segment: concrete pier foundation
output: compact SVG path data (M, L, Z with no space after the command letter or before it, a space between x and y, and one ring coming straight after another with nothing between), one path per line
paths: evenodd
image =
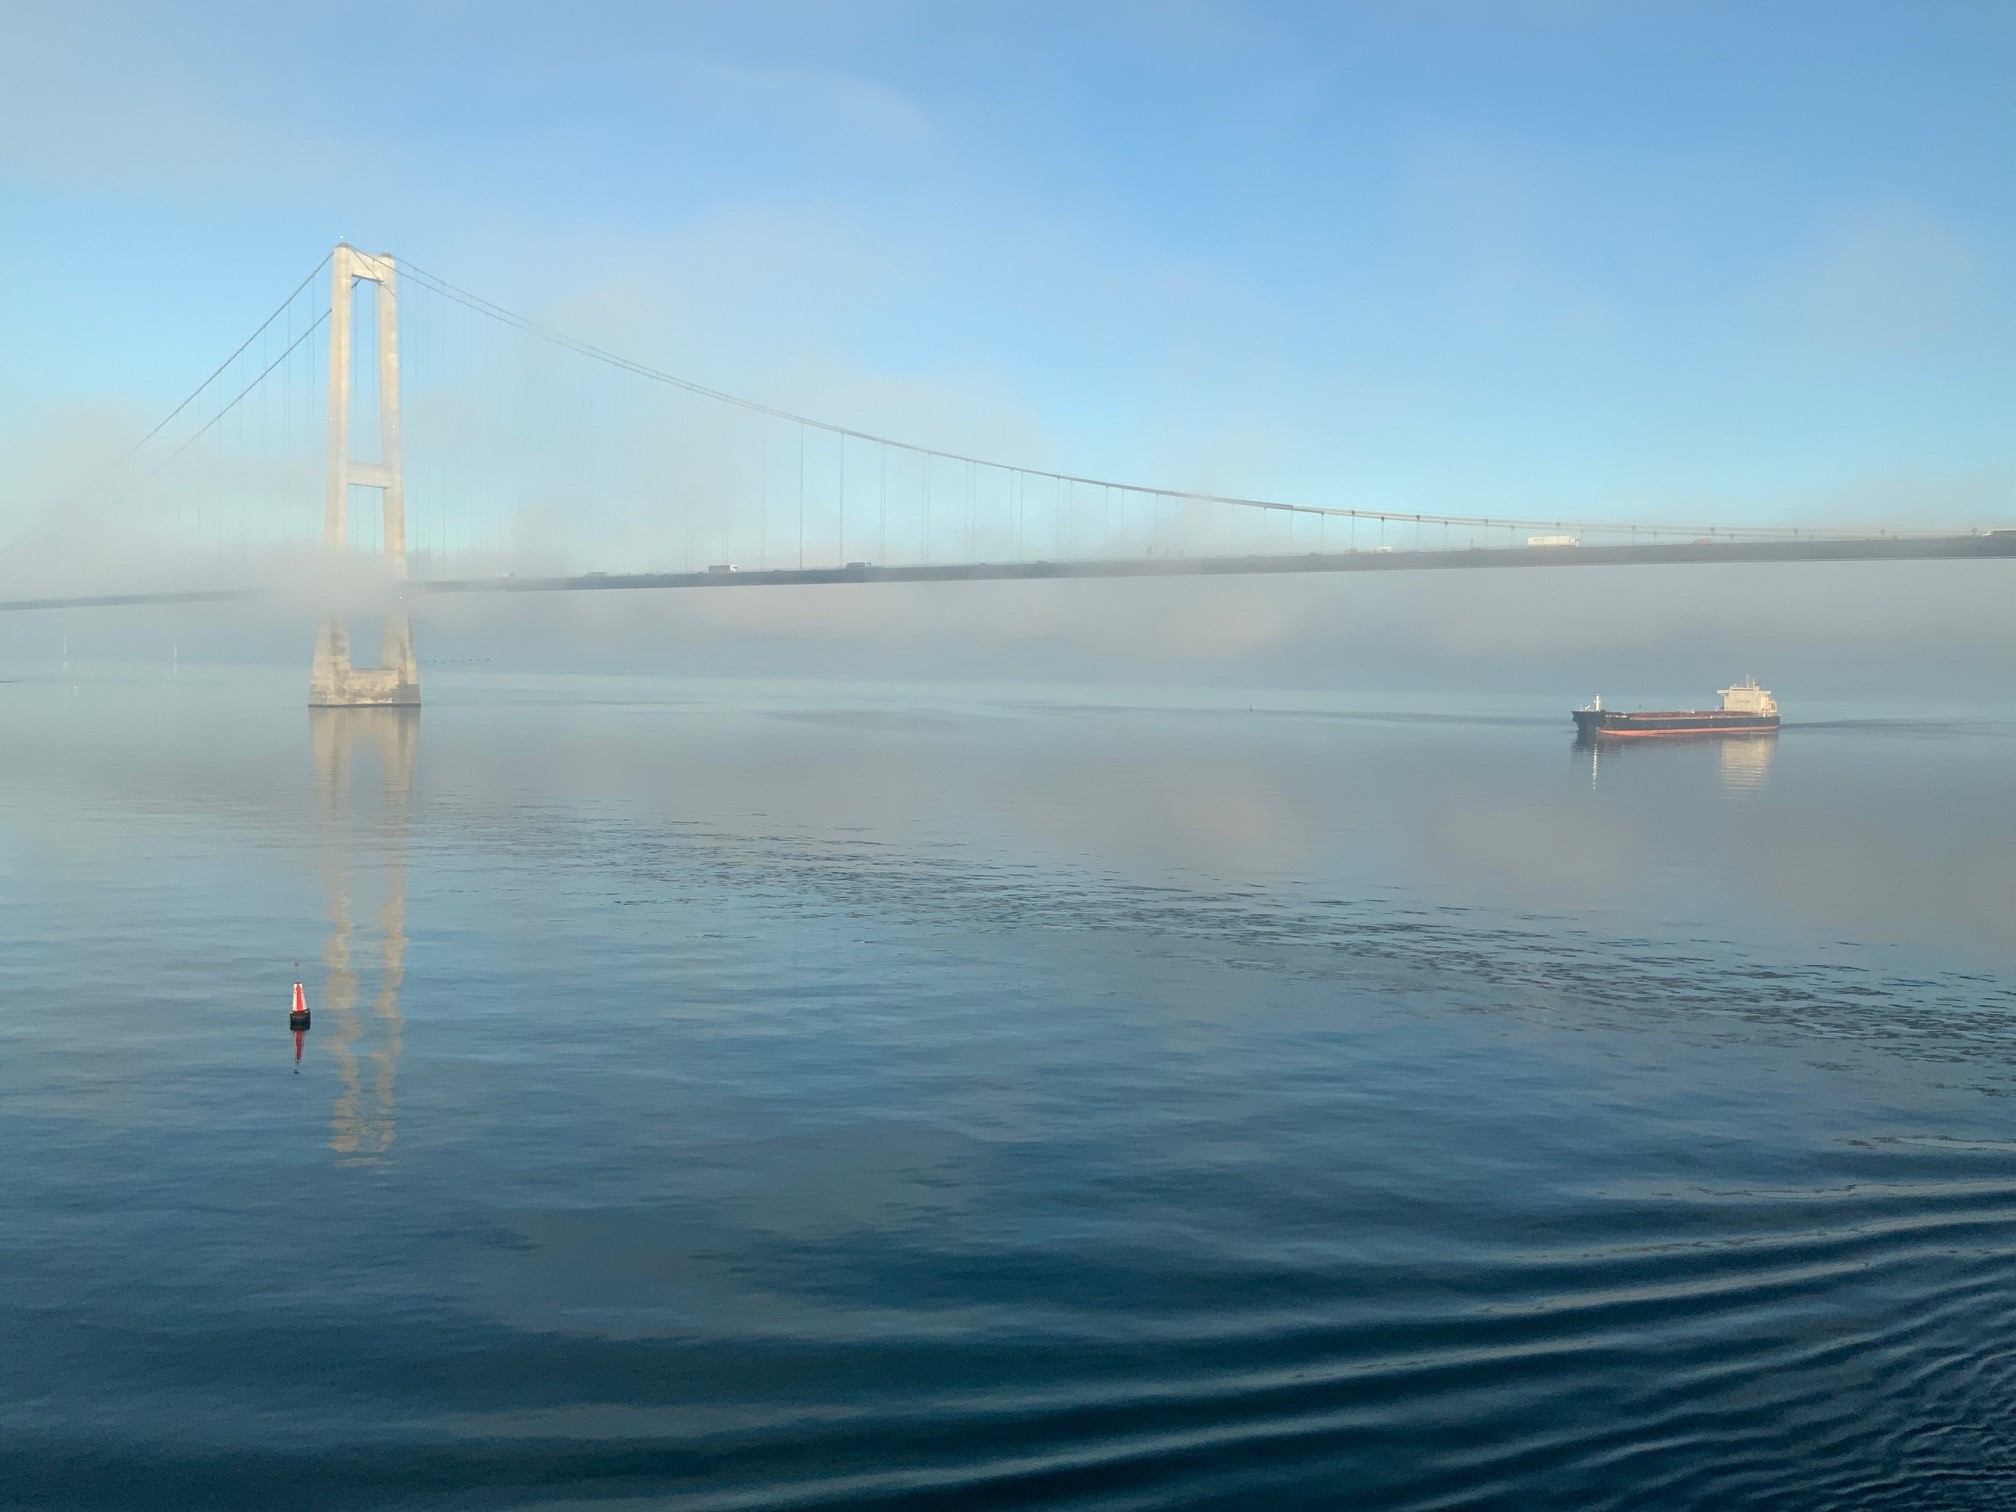
M417 707L420 703L418 666L408 611L402 602L387 613L379 665L359 668L351 663L347 630L336 620L325 620L319 630L311 672L310 708L366 707Z

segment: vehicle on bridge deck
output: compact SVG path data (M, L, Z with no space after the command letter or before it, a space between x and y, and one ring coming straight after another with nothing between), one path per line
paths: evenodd
M1776 734L1781 723L1774 695L1760 687L1752 676L1720 691L1721 707L1715 710L1629 712L1603 709L1600 695L1589 706L1571 712L1580 739L1585 741L1629 738Z
M708 574L717 576L734 575L739 569L733 564L712 564L707 569Z
M1526 544L1529 548L1568 547L1579 547L1580 543L1578 536L1570 534L1529 535Z

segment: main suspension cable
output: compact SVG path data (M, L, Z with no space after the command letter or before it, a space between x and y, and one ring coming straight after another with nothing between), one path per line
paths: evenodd
M88 520L96 520L137 492L216 426L267 377L329 320L329 312L325 310L269 364L202 426L183 439L181 444L127 488L83 517ZM46 515L0 547L0 555L4 555L58 521L58 517ZM63 523L75 523L67 516L63 516Z
M225 373L293 304L330 263L332 254L326 254L242 343L138 441L121 454L119 465L131 460ZM212 428L278 365L277 359L204 425L136 483L98 507L85 518L96 519L130 496ZM57 516L46 514L0 546L0 555L5 555L56 522ZM328 316L326 309L316 323L290 344L280 360L291 354Z
M394 266L438 295L524 333L650 381L785 422L926 457L1047 479L1057 483L1107 488L1164 499L1321 516L1504 529L1638 531L1653 534L1776 537L1800 535L1797 527L1742 527L1579 521L1509 517L1467 517L1291 503L1133 483L1026 466L940 449L831 422L708 386L614 353L505 308L401 258Z
M165 417L125 454L129 458L143 448L178 416L241 356L282 314L286 313L294 301L329 264L331 254L326 254L316 266L294 289L287 297L232 354Z

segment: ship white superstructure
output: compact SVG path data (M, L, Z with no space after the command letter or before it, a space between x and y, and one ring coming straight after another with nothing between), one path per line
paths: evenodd
M1753 676L1746 676L1743 680L1720 691L1722 712L1777 716L1778 707L1770 691L1761 688Z

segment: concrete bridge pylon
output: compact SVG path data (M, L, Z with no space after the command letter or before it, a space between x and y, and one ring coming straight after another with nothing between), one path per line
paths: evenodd
M347 625L339 617L327 614L319 627L311 674L310 707L417 707L420 702L417 659L403 587L407 574L400 397L396 266L391 256L368 254L339 243L333 256L324 548L332 553L348 549L349 492L353 485L377 490L382 498L382 547L394 581L403 588L386 615L379 666L354 666L351 660ZM356 284L367 281L376 284L376 339L379 458L374 461L353 459L351 436L354 304Z

